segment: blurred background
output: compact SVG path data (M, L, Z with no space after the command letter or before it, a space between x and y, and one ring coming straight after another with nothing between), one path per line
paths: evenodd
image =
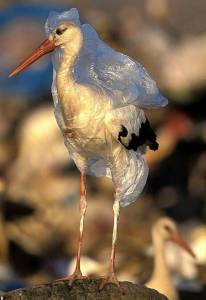
M79 197L79 173L69 157L53 114L53 105L50 90L52 75L52 68L49 56L43 58L15 78L7 79L9 72L44 39L44 23L50 10L63 11L74 7L78 8L83 22L88 22L94 26L102 38L114 48L134 58L145 66L156 81L162 92L169 100L169 106L163 109L145 111L157 133L160 146L159 151L145 154L150 166L149 179L143 193L137 202L121 211L117 257L117 268L119 279L137 282L144 282L149 278L153 265L151 234L152 224L162 215L168 215L176 221L197 256L196 262L183 255L179 248L167 248L168 263L174 274L174 279L181 295L181 299L206 299L206 130L205 109L206 87L206 2L202 0L197 1L187 0L92 0L74 0L44 1L32 0L24 1L0 0L0 7L0 206L0 290L5 291L20 287L48 282L71 272L76 251L79 221L78 207ZM113 186L109 179L88 177L88 207L85 228L85 237L83 249L86 272L90 274L105 274L110 252L113 220Z

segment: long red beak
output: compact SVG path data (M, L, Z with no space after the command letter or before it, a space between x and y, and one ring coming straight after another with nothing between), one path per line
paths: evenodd
M13 70L9 76L10 77L14 76L21 72L22 71L37 60L44 55L48 53L53 51L55 48L54 42L52 40L48 39L46 39L42 44L27 57L22 63Z
M181 236L179 233L175 233L177 234L172 235L170 239L177 244L186 251L194 258L196 258L196 256L188 244Z

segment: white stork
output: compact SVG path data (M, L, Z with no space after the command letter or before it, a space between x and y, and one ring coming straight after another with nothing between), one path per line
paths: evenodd
M167 296L169 300L177 300L179 299L177 291L174 283L173 282L172 275L166 260L166 245L168 241L172 241L178 245L194 258L195 258L195 255L188 244L182 237L179 231L175 222L167 217L162 217L157 220L153 226L152 231L152 238L154 249L154 267L151 278L146 284L147 287L158 290L161 293Z
M148 174L148 167L143 155L146 146L153 150L159 149L156 137L144 112L141 108L162 107L167 104L167 100L160 94L155 82L141 65L127 56L112 49L100 39L93 27L87 24L80 24L78 10L74 8L62 13L51 12L46 22L46 31L47 39L24 61L11 73L10 77L17 74L46 53L53 52L52 58L54 67L52 91L57 122L64 136L65 143L69 152L81 174L80 209L80 227L77 259L75 271L69 278L70 285L75 279L83 278L81 271L80 260L84 218L87 204L86 198L85 175L104 176L111 176L114 183L115 191L113 210L114 214L114 220L111 259L109 271L101 286L108 282L113 282L119 286L115 273L114 263L117 234L117 226L120 208L128 205L136 200L144 188Z

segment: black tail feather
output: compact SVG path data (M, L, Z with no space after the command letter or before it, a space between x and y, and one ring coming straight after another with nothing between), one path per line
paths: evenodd
M157 141L156 140L156 135L151 126L148 120L147 118L145 122L141 124L141 126L139 130L139 134L138 135L135 133L131 133L131 138L128 145L124 145L126 144L122 141L122 137L127 137L128 133L128 131L126 127L122 125L121 130L119 133L118 139L126 149L131 150L137 151L138 147L142 146L143 145L148 145L151 150L155 151L158 149L159 145Z
M154 151L158 150L159 146L158 142L154 141L155 142L149 142L148 145L150 149Z

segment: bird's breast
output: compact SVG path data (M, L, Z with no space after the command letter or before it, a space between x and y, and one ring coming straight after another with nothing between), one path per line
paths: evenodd
M97 111L94 115L94 111L90 104L88 103L84 105L82 103L78 103L78 102L74 103L73 99L69 98L69 101L64 101L61 105L61 109L64 121L66 127L77 131L80 133L82 132L82 133L86 130L87 133L89 126L91 131L94 126L98 126L100 121L101 121L102 116L101 118L102 113Z
M67 85L62 89L58 88L58 102L60 109L61 118L63 121L60 125L67 147L72 151L75 149L76 152L83 153L86 157L93 153L102 156L106 148L105 129L104 123L104 119L106 114L109 109L108 105L109 101L105 101L101 95L91 88L76 84L71 85Z

